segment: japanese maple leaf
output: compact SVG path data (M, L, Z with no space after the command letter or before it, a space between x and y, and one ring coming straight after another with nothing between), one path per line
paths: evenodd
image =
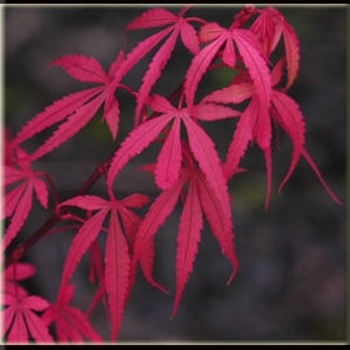
M108 314L108 307L105 299L106 295L106 291L104 279L105 278L102 265L104 261L101 261L102 255L100 252L100 248L96 241L92 243L89 249L90 257L89 261L91 270L90 275L90 282L94 279L99 283L99 287L89 307L88 314L92 312L93 309L97 304L101 298ZM132 255L136 233L142 220L140 217L130 210L123 206L119 208L119 213L118 213L129 243L129 251ZM124 199L124 205L126 204L130 207L134 205L138 206L139 199L138 198L138 194L133 194ZM129 270L130 281L127 295L129 295L135 282L136 274L136 270ZM146 259L140 263L147 265L148 268L153 266L153 259ZM144 246L144 251L153 251L153 242L149 242L149 246ZM154 286L167 294L167 291L161 286L155 282ZM94 277L95 273L97 277Z
M242 79L238 76L233 79L233 83L228 87L218 90L207 96L202 100L210 102L238 104L250 98L248 105L241 115L234 132L232 140L227 153L226 162L224 165L224 172L227 178L233 175L237 167L247 148L249 142L256 142L264 153L267 173L267 190L265 204L266 209L269 203L271 188L272 165L271 156L271 139L272 135L271 124L274 123L283 129L290 138L293 145L293 150L291 162L286 175L280 185L280 191L293 172L299 160L300 156L304 157L311 167L328 193L335 202L340 204L340 202L329 188L321 175L314 162L308 153L305 148L305 127L304 118L297 103L284 92L277 87L282 75L284 60L280 60L271 72L273 88L271 100L268 116L259 114L258 100L255 94L255 90L253 82L249 82L246 78Z
M74 295L74 285L67 285L61 288L56 302L48 307L42 315L41 318L44 323L49 326L53 323L55 327L58 342L82 342L86 339L95 342L102 342L101 338L91 325L85 314L83 313L76 307L69 305Z
M175 47L178 38L180 38L184 46L194 55L199 52L199 41L194 28L188 22L195 21L203 23L203 20L193 17L184 18L184 14L188 11L189 7L185 7L176 15L167 10L159 8L148 10L144 12L139 16L130 22L126 27L127 30L131 30L162 27L166 26L165 28L141 41L128 55L124 64L129 66L132 61L134 65L136 60L139 60L149 52L160 42L166 38L164 42L154 55L148 68L142 79L142 84L138 92L135 116L138 117L150 91L160 76L163 69L169 60Z
M3 273L4 275L3 291L2 292L6 294L18 295L19 297L23 297L27 295L27 291L18 283L21 281L31 277L35 274L36 270L35 267L28 263L16 263L10 265L6 267Z
M114 95L115 89L111 84L112 78L123 60L123 55L121 52L111 65L108 73L106 74L96 59L80 55L70 55L64 56L53 61L49 66L58 66L65 70L71 76L79 81L99 84L99 86L73 93L58 100L53 103L44 110L32 118L18 133L12 142L19 144L48 128L58 124L60 124L48 139L30 155L30 159L33 160L43 156L51 151L72 137L87 124L96 113L100 106L104 103L103 119L106 123L114 140L117 136L119 120L119 107L118 102Z
M200 126L196 120L203 120L207 121L235 117L240 113L231 108L218 105L214 103L200 103L189 108L175 107L165 98L155 94L147 102L150 108L160 114L156 117L150 118L133 130L123 142L120 147L115 153L111 162L107 176L107 185L111 190L114 179L123 166L133 157L139 154L150 144L155 140L165 127L171 124L165 140L158 156L155 168L155 181L161 189L166 189L172 186L179 176L180 172L182 159L180 127L182 123L186 131L189 144L191 150L200 167L217 196L221 201L230 201L226 194L226 184L221 167L221 163L213 142Z
M194 104L194 99L197 88L200 81L212 62L218 55L222 49L221 58L225 65L232 68L236 68L239 56L247 69L254 84L256 95L259 101L259 108L264 115L269 107L271 96L271 79L261 44L256 37L250 30L238 28L238 22L234 21L229 29L225 29L215 22L207 23L200 28L199 35L200 41L204 43L210 42L193 58L190 66L186 73L184 87L187 105L190 106ZM238 53L235 52L237 47Z
M108 305L107 296L105 292L104 279L104 268L103 253L98 241L93 241L88 250L89 256L89 275L88 279L90 283L98 283L99 287L93 298L91 302L88 310L86 314L89 315L93 310L101 298L106 311L106 315L108 315ZM128 232L128 229L125 230Z
M115 340L119 330L123 312L130 289L130 255L128 239L129 239L129 232L127 232L131 225L122 225L129 219L125 219L131 210L128 208L138 208L146 204L149 200L146 196L139 194L135 194L120 200L117 200L113 198L109 201L97 196L89 195L75 197L62 203L61 206L74 206L86 210L96 212L83 223L73 240L67 255L62 273L61 284L61 288L64 288L68 283L79 262L84 254L95 240L102 229L105 220L109 214L109 224L107 230L107 238L105 247L104 262L105 266L104 273L104 278L108 299L111 321L111 339Z
M234 249L233 240L233 228L230 203L220 201L200 169L190 166L181 169L180 177L171 187L162 191L152 204L149 209L137 232L132 263L133 268L138 261L143 261L141 268L147 281L153 284L152 268L145 265L145 255L149 254L154 255L154 251L146 251L142 248L152 240L159 228L170 215L173 211L182 194L185 196L179 227L177 238L176 267L176 288L172 316L173 318L177 311L180 299L186 283L192 270L200 239L200 232L203 226L203 212L219 244L223 253L229 260L233 267L233 271L229 279L230 282L237 270L238 265ZM185 191L185 183L189 184L187 192Z
M24 224L31 210L33 197L35 195L42 207L47 208L48 206L48 190L46 184L41 178L46 176L43 172L32 170L29 162L25 160L19 161L12 157L12 165L3 165L4 175L4 182L3 184L6 188L4 196L5 202L5 210L1 212L0 218L1 220L9 218L10 222L6 230L3 238L4 248L7 248L11 242L17 235ZM15 152L18 157L23 159L27 157L27 153L17 146Z
M256 34L259 40L262 44L265 52L268 57L275 49L282 37L284 46L287 74L286 86L283 88L287 90L293 83L296 79L299 68L300 53L299 41L293 27L289 24L278 10L272 7L266 7L266 8L259 10L259 14L250 28L251 31Z
M293 144L293 150L291 162L287 172L279 187L280 192L294 171L295 168L298 163L301 155L306 160L331 198L338 204L342 204L342 203L328 186L314 161L305 148L305 128L304 117L298 104L289 96L283 91L281 91L277 88L273 90L270 112L273 122L279 125L290 138ZM278 76L276 76L275 80L277 85Z
M38 296L32 295L22 295L4 294L4 303L7 307L2 312L4 323L3 334L4 336L7 332L6 341L10 343L26 343L33 339L39 343L53 342L53 339L49 333L48 328L36 312L43 311L49 307L49 303L44 299Z

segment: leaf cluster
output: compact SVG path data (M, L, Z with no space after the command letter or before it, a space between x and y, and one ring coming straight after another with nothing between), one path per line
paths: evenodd
M287 94L298 75L300 58L298 38L293 28L275 7L244 6L233 18L229 27L188 15L191 8L186 6L176 13L164 8L150 8L127 24L126 31L151 30L150 34L127 52L121 49L106 71L95 58L77 54L65 55L51 62L50 66L59 67L74 79L90 86L58 99L33 117L11 138L5 137L4 193L6 229L3 238L3 248L7 256L6 260L3 316L6 320L3 334L8 342L65 342L102 341L89 322L89 315L99 302L104 303L112 341L117 340L127 302L135 282L138 268L147 281L162 292L171 293L153 277L155 250L154 237L178 204L181 208L176 241L175 276L176 283L171 318L176 315L184 288L189 279L197 253L204 221L208 224L223 254L233 267L228 283L234 278L238 268L238 260L235 253L232 199L228 190L228 183L236 174L247 171L240 166L248 148L256 146L263 152L266 170L265 210L269 204L272 186L272 151L274 130L281 130L290 140L293 146L289 168L279 187L280 191L293 173L301 157L306 160L334 202L341 204L324 180L305 146L305 122L298 104ZM116 141L123 115L117 96L121 88L135 99L133 127L124 139L85 181L72 198L61 200L55 185L48 174L34 169L36 161L52 152L79 133L98 113L110 132L112 146ZM22 279L31 277L35 272L35 267L18 262L39 239L52 233L57 223L63 223L56 234L68 227L76 229L65 258L56 300L48 301L42 297L29 294L20 284ZM151 173L159 192L153 200L141 192L122 197L118 184L118 175L129 162L156 142L160 149L152 164L145 164L141 170ZM181 61L186 68L181 84L168 97L153 91L161 77L179 44L187 51L192 59ZM89 255L90 281L96 285L96 293L88 310L84 312L71 304L75 291L72 278L84 255ZM31 211L34 197L51 215L45 224L28 239L13 248L12 244L19 236ZM216 142L204 126L221 120L232 120L233 129L231 141L223 159L218 154ZM199 90L204 83L204 78L211 70L232 69L233 77L228 86L219 86L199 99ZM126 76L147 56L149 63L136 91L126 85ZM48 130L53 130L51 135L30 154L24 150L26 141L38 137ZM98 178L102 178L107 189L104 197L89 192ZM284 49L276 61L274 54L278 45ZM106 236L103 248L97 238L102 235ZM55 200L49 209L49 196ZM140 216L138 209L143 209L145 214Z

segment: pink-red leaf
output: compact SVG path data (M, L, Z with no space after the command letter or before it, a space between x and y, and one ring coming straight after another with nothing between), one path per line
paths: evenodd
M48 140L35 151L31 156L31 160L34 160L38 158L43 156L59 146L70 138L74 136L77 132L85 126L95 114L102 103L105 96L101 95L93 100L82 106L63 123L59 127Z
M5 310L4 314L6 318L12 321L12 327L11 324L6 325L9 329L9 331L7 337L7 342L12 343L12 342L16 343L27 342L28 340L28 332L25 323L23 314L19 312L17 312L11 308L11 310L7 309Z
M57 59L50 63L50 67L56 65L60 67L66 71L70 75L74 78L80 81L85 82L93 82L105 84L109 81L106 74L99 63L95 58L83 56L84 55L68 55Z
M115 140L117 136L119 127L119 118L120 112L118 100L115 98L113 90L109 90L106 94L105 97L104 106L103 119L106 123L112 136L113 140Z
M188 23L184 21L181 24L180 34L181 40L185 47L194 55L198 54L200 50L199 40L196 33L195 29Z
M158 94L153 94L148 97L146 102L147 104L153 111L163 113L168 113L172 112L176 113L178 111L177 110L167 99L162 96Z
M231 40L227 40L224 47L222 54L222 59L224 63L228 66L232 68L234 68L236 64L236 55L233 43Z
M54 323L56 333L58 341L63 342L68 342L72 341L77 342L82 342L83 340L82 336L89 340L97 342L102 340L100 337L92 327L89 322L86 315L85 315L78 309L72 306L68 305L72 298L74 293L74 285L67 285L60 290L56 303L52 305L45 311L41 317L44 323L48 326L52 323Z
M238 263L233 242L233 225L231 215L231 207L229 201L219 201L217 196L201 173L197 172L197 185L201 206L203 210L214 235L218 242L223 254L228 258L232 265L233 270L227 282L230 283L237 271L238 267Z
M257 120L255 128L255 136L256 142L260 148L264 150L265 149L270 148L271 138L272 134L271 125L270 115L269 115L268 111L260 109Z
M331 190L324 180L316 165L306 150L304 144L305 125L303 116L296 102L291 98L282 92L275 90L274 89L272 101L273 106L271 109L272 118L278 123L291 139L293 147L292 159L287 173L279 186L279 190L280 192L292 174L298 162L301 154L304 157L315 173L323 186L332 199L338 204L342 204L341 202Z
M152 119L138 126L137 128L130 132L129 136L124 140L120 147L115 153L111 162L107 176L107 184L109 188L112 188L113 183L114 179L118 173L127 162L133 157L141 153L159 134L165 126L174 116L170 114L168 115L163 115L159 117Z
M102 340L101 338L92 327L84 314L78 309L67 305L64 309L65 314L67 318L63 319L68 323L66 328L74 330L82 335L88 339L95 342L101 342ZM72 337L68 340L78 340L80 337L75 336L74 338Z
M282 24L281 26L282 17L280 13L275 8L271 7L266 7L260 11L260 13L250 28L250 29L258 38L262 45L264 49L265 54L270 55L275 48L277 44L280 39L282 32Z
M130 210L124 207L123 207L119 209L118 213L120 216L123 227L128 240L132 246L135 240L136 234L136 233L142 220L140 217Z
M120 66L116 71L111 86L117 86L121 80L129 71L131 69L149 52L168 34L174 29L171 26L170 28L166 28L154 34L142 41L137 44L130 52L125 58L122 62Z
M138 261L149 262L153 262L152 255L153 257L153 252L144 251L144 247L149 245L149 243L160 227L172 212L178 200L186 179L186 175L182 174L176 183L174 183L172 187L162 192L154 201L150 207L144 219L140 225L136 237L134 248L134 253L132 262L132 266L136 264ZM147 281L152 285L165 292L167 291L155 281L152 276L152 266L141 264L142 271ZM145 259L144 260L143 255L147 253L151 255L151 260Z
M12 141L19 144L37 134L38 134L47 128L61 122L62 120L76 111L85 103L90 100L102 91L101 86L73 93L56 101L32 118L19 132Z
M17 326L14 322L15 318L16 318L15 309L13 308L7 308L3 311L2 312L2 319L4 320L4 324L2 329L1 330L3 334L2 333L2 338L4 338L4 335L11 329L11 325L14 325L12 326L13 330ZM8 334L7 340L10 341L9 336ZM24 333L24 331L23 331L19 333ZM23 329L24 330L25 330L24 326ZM11 330L12 332L14 331L12 330Z
M311 167L312 169L315 173L321 183L329 195L334 201L336 203L339 205L341 205L343 204L337 197L329 187L323 178L321 174L313 160L307 151L306 151L304 147L301 153L302 155L306 160L307 162Z
M14 238L15 238L22 227L28 216L31 208L32 202L32 198L33 186L30 182L26 187L21 198L18 202L18 204L13 215L11 219L10 225L8 227L5 232L4 239L4 248L7 248Z
M142 29L162 26L173 23L179 18L169 11L159 8L148 10L141 14L141 15L129 22L125 29L129 30Z
M226 30L217 23L215 22L211 22L203 25L200 29L198 33L199 40L203 43L217 39L222 33L226 31Z
M7 294L18 295L18 297L24 297L29 293L17 282L32 277L36 271L35 267L27 263L16 263L7 267L4 272L4 293Z
M255 97L253 97L246 109L243 111L236 128L234 132L233 138L229 147L226 159L224 166L224 173L226 178L229 179L235 172L238 167L239 163L247 148L249 141L253 141L253 131L255 123L257 118L259 103Z
M27 173L21 169L16 168L12 166L6 165L4 165L3 168L3 173L5 174L3 184L1 185L9 185L23 179L24 178L26 178Z
M93 210L108 209L110 206L110 202L100 197L93 195L85 195L81 196L77 196L61 203L60 206L74 206L87 210Z
M101 249L98 243L98 241L94 241L89 248L89 274L88 281L92 283L100 281L103 277L103 265Z
M191 115L195 119L199 119L205 121L212 121L225 119L240 116L242 113L231 108L219 105L212 103L204 103L202 102L192 107L191 110Z
M113 62L111 64L108 71L108 76L111 81L118 70L125 59L125 55L123 51L121 49L119 53Z
M46 185L45 182L38 178L35 178L31 181L33 182L34 190L39 201L43 208L44 207L46 210L48 207L48 190Z
M271 71L272 86L276 86L280 81L282 77L283 73L283 69L285 64L285 60L286 59L282 58L276 64Z
M271 141L272 135L270 115L266 109L259 108L258 117L257 117L255 126L251 125L250 127L254 127L254 138L256 142L264 154L265 164L267 175L267 186L265 204L265 210L267 210L270 198L271 191L272 171L271 146Z
M215 149L215 145L208 135L202 130L200 126L193 121L190 116L184 113L182 117L187 133L190 147L193 154L213 190L216 194L219 201L224 201L228 200L226 195L227 191L227 185L223 173L220 159Z
M173 306L172 317L174 317L178 309L180 299L186 283L193 267L193 263L198 250L198 243L200 240L200 232L203 225L202 214L195 180L191 179L183 210L180 218L179 231L177 238L176 269L176 289L174 302Z
M5 321L6 319L4 332L8 332L7 337L7 342L28 342L30 337L39 342L54 342L45 324L33 311L42 311L49 307L49 302L38 296L25 296L21 297L5 294L4 304L9 306L4 311Z
M200 51L193 59L189 68L186 73L185 80L184 88L186 96L186 103L190 108L194 103L194 99L196 90L201 79L207 70L211 62L212 62L221 46L227 38L228 33L225 33L213 42L209 44Z
M118 213L121 219L124 231L131 248L131 252L136 238L136 234L142 221L140 217L130 210L124 207L119 208ZM150 241L147 245L142 248L145 253L142 257L146 257L145 262L142 258L140 261L141 265L146 265L152 272L153 262L153 241ZM129 295L134 284L136 275L136 265L130 266L129 273L129 288L127 294Z
M252 97L254 93L254 87L252 83L241 83L237 84L233 84L229 86L219 90L217 90L208 95L203 98L202 102L213 102L227 104L231 103L238 104Z
M106 296L105 286L104 282L104 278L103 275L100 279L99 277L99 285L97 290L94 295L87 311L86 310L86 315L87 317L91 314L93 310L96 306L98 304L99 300L103 298L103 302L106 310L106 315L110 314L109 313Z
M101 209L101 210L85 221L74 238L71 245L66 258L62 274L61 283L61 287L68 283L69 280L75 270L77 265L81 259L83 255L87 250L93 241L94 241L101 230L105 218L109 211L108 209Z
M119 330L126 301L128 294L129 271L130 259L128 249L128 245L121 229L116 210L111 210L109 229L107 235L105 258L105 282L108 299L111 318L111 339L112 341L116 340Z
M152 59L147 71L143 77L143 82L139 90L137 100L137 104L135 113L138 117L148 95L151 89L158 79L161 74L161 72L167 63L175 47L176 41L178 34L178 30L174 30L169 37L157 52Z
M294 30L279 11L272 7L267 7L261 11L259 15L251 27L252 32L257 35L264 48L264 52L269 55L273 52L282 35L283 36L285 55L287 66L287 80L285 89L288 89L293 83L297 75L299 68L299 61L300 57L299 52L299 41Z
M168 188L172 186L174 182L178 179L180 173L182 157L181 154L180 127L181 118L175 118L172 126L169 132L160 152L158 156L156 165L155 170L155 181L158 186L163 190Z
M295 32L293 28L284 20L283 32L284 44L286 57L287 69L288 73L287 77L287 81L285 89L288 89L293 83L297 76L299 68L299 62L300 58L299 51L299 41Z
M270 105L272 89L271 78L266 62L257 48L259 44L255 36L250 31L243 29L233 29L231 34L237 46L244 63L245 64L254 83L256 93L260 102L260 108L267 111Z
M35 274L36 268L32 265L28 263L17 263L7 267L4 272L5 280L11 280L18 281L26 279L31 277Z
M34 295L29 295L29 296L22 300L21 305L29 308L36 311L42 311L49 307L49 303L44 299L38 296Z
M145 195L134 193L120 200L120 202L123 206L128 207L135 208L139 208L149 203L149 198Z
M25 310L23 313L26 323L29 332L33 338L35 340L40 343L41 342L53 342L53 340L47 328L40 318L34 313L29 310Z
M294 100L285 94L281 92L274 90L272 102L274 109L273 117L277 122L283 129L291 139L293 146L293 150L292 159L288 171L280 185L280 190L284 186L293 172L298 162L303 148L304 140L305 127L302 114L300 111L299 107Z
M17 186L13 189L5 194L5 210L0 213L1 220L10 216L13 215L18 205L19 201L25 192L25 191L27 187L28 186L26 182L23 182Z

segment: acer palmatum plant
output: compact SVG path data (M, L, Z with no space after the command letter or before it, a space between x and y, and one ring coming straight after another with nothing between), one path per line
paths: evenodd
M328 186L305 146L305 122L298 104L288 93L298 75L300 55L298 38L293 28L275 7L258 8L245 5L232 19L231 25L226 28L219 23L188 15L190 7L183 7L178 13L164 8L148 9L126 25L126 33L136 30L154 30L129 50L121 49L106 71L95 58L73 53L56 59L49 65L59 67L76 80L88 85L55 101L32 118L13 136L9 130L3 130L5 148L3 170L4 223L3 250L6 257L3 274L3 336L6 342L101 342L102 338L90 323L89 315L98 303L104 303L111 341L117 340L125 309L139 270L150 284L162 292L174 295L171 317L176 315L184 288L192 271L204 223L207 222L222 252L233 267L227 283L233 279L238 269L238 260L235 253L231 195L228 190L228 183L236 174L248 171L240 166L248 147L257 147L263 154L266 170L265 210L268 209L272 187L272 150L275 132L282 131L290 140L293 147L289 168L279 186L279 191L286 184L301 158L307 162L329 195L338 204L342 203ZM49 174L36 169L37 161L77 135L94 118L100 118L110 131L111 149L106 151L106 157L91 175L86 177L72 198L60 198L59 191ZM54 232L58 235L68 227L76 229L65 257L61 275L51 277L60 279L56 300L46 300L44 296L32 295L20 282L35 275L35 267L21 260L36 242ZM155 235L178 205L182 208L178 225L175 264L175 291L169 291L154 277ZM147 163L138 171L151 173L160 193L152 199L141 192L123 196L118 186L118 175L130 161L156 143L159 151L152 164ZM70 304L76 290L71 278L84 256L88 256L91 281L97 286L89 310L81 310ZM166 70L178 45L188 50L190 59L181 61L186 70L180 84L173 87L173 93L167 96L156 93L154 88ZM224 119L232 119L233 129L231 141L223 158L217 151L216 140L204 126ZM120 89L129 94L135 102L132 127L120 144L116 142L124 116L117 97ZM202 97L199 91L207 74L222 69L231 70L232 78L228 85L215 87ZM33 234L22 240L21 233L32 210L38 201L49 217ZM125 78L142 60L148 60L147 68L141 76L136 91L126 84ZM26 150L26 142L43 134L50 135L32 151ZM100 179L105 183L105 193L102 197L91 192L92 186ZM103 248L97 241L102 234L105 238Z

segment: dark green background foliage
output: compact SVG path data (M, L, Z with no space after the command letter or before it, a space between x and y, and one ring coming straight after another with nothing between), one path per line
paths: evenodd
M178 315L170 322L172 298L162 294L144 282L140 276L127 306L119 337L122 341L344 341L346 300L345 291L345 206L339 207L329 198L309 166L302 159L280 196L276 189L288 168L292 145L282 131L279 135L279 147L274 147L273 180L273 193L269 211L264 213L265 173L262 153L255 147L249 149L242 163L249 171L233 178L229 183L232 196L236 246L240 265L239 273L229 286L225 285L231 269L205 225L196 262L182 299ZM57 57L68 54L80 54L96 57L106 69L122 45L124 26L146 7L8 7L4 8L5 60L5 124L15 133L33 116L54 100L86 86L73 80L57 67L46 69L47 64ZM306 146L330 186L341 199L345 201L346 69L346 7L279 7L299 36L301 48L300 73L289 93L299 103L307 125ZM36 168L47 171L57 184L62 201L71 196L100 161L110 154L113 146L107 130L97 117L73 139L36 163ZM68 231L42 239L26 258L38 267L37 277L29 286L33 291L53 302L58 285L62 266L73 232ZM156 278L170 289L174 287L174 256L179 214L177 210L156 235ZM136 171L139 164L155 159L151 149L134 159L123 171L118 182L123 195L136 191L153 197L158 193L149 175ZM180 47L167 66L164 77L155 86L156 91L167 94L177 87L191 57ZM218 22L227 27L240 7L195 7L187 14ZM94 289L86 282L87 268L85 259L75 277L79 294L74 303L86 310ZM132 125L134 102L126 93L118 91L122 114L121 128L117 143L129 132ZM217 144L220 155L224 154L233 130L226 122L219 122L207 129ZM30 235L48 216L40 209L32 211L22 237ZM228 83L226 74L215 73L203 80L203 93ZM91 321L107 341L109 336L101 307L92 314ZM149 61L145 60L128 75L125 83L136 88ZM128 35L128 49L148 33L136 31ZM28 151L42 143L47 133L24 145ZM90 192L103 195L105 188L101 180Z

